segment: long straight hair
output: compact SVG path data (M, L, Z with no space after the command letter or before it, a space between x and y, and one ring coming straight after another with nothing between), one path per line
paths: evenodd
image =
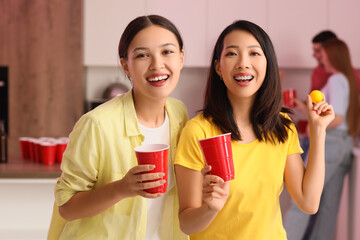
M256 95L255 100L251 109L250 118L256 136L259 141L268 141L274 144L278 142L285 142L288 137L287 129L290 129L292 121L281 114L279 112L290 113L290 110L282 107L282 92L277 61L274 49L271 40L264 30L254 23L243 20L235 22L227 27L220 35L214 48L206 88L203 112L205 118L210 119L218 126L223 133L230 132L233 140L241 140L241 134L237 126L233 113L232 106L227 96L227 87L220 78L215 69L215 61L220 62L221 55L224 43L224 38L230 33L235 30L243 30L248 32L254 36L260 44L267 60L267 66L265 78Z
M347 119L348 131L350 135L354 136L358 134L360 130L359 115L359 95L356 80L351 62L350 52L345 42L339 39L331 39L324 42L323 47L328 57L328 59L332 67L345 75L349 83L350 96L349 97L349 106L347 112Z

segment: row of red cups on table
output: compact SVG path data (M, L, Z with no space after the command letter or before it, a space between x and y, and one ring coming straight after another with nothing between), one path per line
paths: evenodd
M29 159L35 162L42 163L46 165L54 165L56 161L56 163L61 163L63 154L67 146L69 139L65 137L59 138L55 138L43 137L39 138L25 137L20 137L19 140L21 151L21 155L22 159Z

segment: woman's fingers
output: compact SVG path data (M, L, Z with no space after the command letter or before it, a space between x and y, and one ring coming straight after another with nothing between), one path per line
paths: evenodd
M139 195L148 198L155 198L160 196L163 194L152 194L145 191L147 189L158 187L164 185L166 182L166 180L162 179L165 175L165 173L161 172L152 173L148 172L154 169L155 165L138 165L129 170L125 177L123 178L124 186L129 189L130 195Z
M222 188L217 185L212 185L214 186L209 186L205 188L203 188L203 194L206 195L210 195L214 194L220 197L223 197L227 195L226 191Z
M155 165L138 165L134 167L129 170L130 173L132 174L136 174L150 171L154 169L155 167Z
M166 180L162 179L161 180L148 182L140 182L137 184L138 188L142 190L145 189L153 188L161 186L166 183Z
M207 173L208 175L211 170L211 166L210 165L206 165L205 167L201 169L201 172L204 177L205 175L206 177Z
M165 176L165 173L161 172L156 172L158 173L147 173L137 174L134 176L137 182L141 182L146 181L159 179Z
M221 178L215 175L206 175L204 178L203 183L203 187L207 186L208 185L220 183L224 183L224 180Z

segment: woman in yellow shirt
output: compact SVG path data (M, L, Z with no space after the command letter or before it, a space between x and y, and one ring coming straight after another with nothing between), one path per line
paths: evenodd
M68 147L64 153L61 167L62 173L55 187L56 204L59 210L55 206L55 212L48 236L49 239L130 239L189 239L180 230L177 216L178 208L177 190L175 184L172 164L178 139L178 135L188 118L186 108L182 102L168 97L177 85L184 60L184 55L182 39L177 29L169 20L157 15L139 17L130 22L121 37L118 50L122 67L134 86L130 91L109 101L86 114L77 122L70 136ZM165 173L145 173L155 167L151 165L138 165L133 148L144 143L164 143L170 145L168 184L166 193L149 194L144 190L165 184L165 180L158 180ZM60 218L58 212L65 221L63 226L58 225ZM156 180L144 183L145 180ZM157 133L162 133L159 138Z
M247 21L237 21L227 27L220 35L214 49L207 85L203 112L187 123L181 134L175 160L175 168L180 202L179 218L182 231L190 235L192 239L210 239L283 240L287 237L282 223L279 199L284 183L294 200L304 212L312 214L317 211L324 182L324 153L325 129L334 118L333 108L325 102L316 103L313 107L310 97L307 98L307 106L311 135L309 164L305 170L300 154L302 152L294 124L288 116L289 110L282 108L282 93L277 62L273 46L269 37L259 26ZM235 179L225 182L220 177L208 174L212 166L206 166L197 140L214 136L231 132Z

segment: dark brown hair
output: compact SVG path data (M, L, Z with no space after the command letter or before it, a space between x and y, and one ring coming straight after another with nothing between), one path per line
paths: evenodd
M282 107L282 92L276 56L272 43L266 32L257 25L248 21L242 20L235 22L227 27L220 35L214 48L206 89L203 113L205 118L212 118L212 121L220 128L223 133L230 132L233 140L241 140L241 134L234 118L232 106L227 96L227 90L226 86L217 73L215 69L215 60L220 62L221 54L223 49L224 39L228 34L235 30L243 30L252 34L260 44L267 60L267 67L264 82L257 92L256 97L251 110L250 117L256 137L260 141L268 141L274 144L278 141L285 142L288 137L287 129L290 129L291 120L280 114L280 112L290 113L290 110Z
M359 116L359 109L358 90L356 80L351 62L349 50L345 42L339 39L331 39L323 43L323 47L328 57L328 59L332 67L345 75L349 83L350 96L349 97L349 106L347 112L347 118L348 130L349 134L355 136L360 131Z
M145 28L150 26L155 25L162 27L168 30L173 33L176 37L181 51L183 48L183 42L181 36L179 32L173 23L169 20L161 16L157 15L149 15L147 16L141 16L136 18L129 23L125 29L120 39L118 50L119 57L127 60L127 56L128 48L136 34Z

